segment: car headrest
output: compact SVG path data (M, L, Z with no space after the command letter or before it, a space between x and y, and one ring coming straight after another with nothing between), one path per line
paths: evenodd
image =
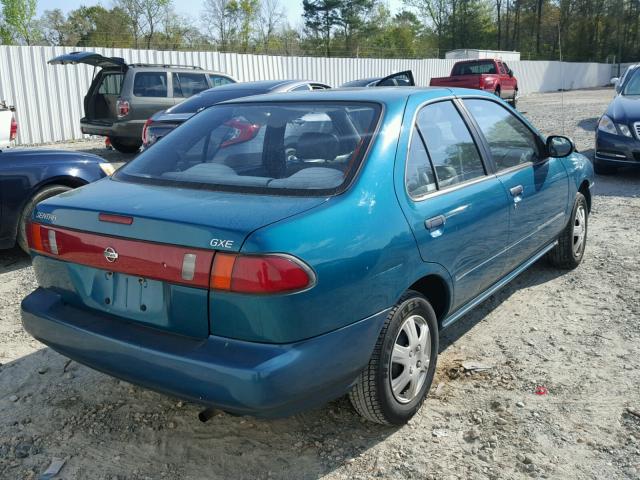
M298 140L296 148L296 157L302 160L309 159L321 159L333 161L339 152L339 142L336 136L333 134L314 132L302 133Z

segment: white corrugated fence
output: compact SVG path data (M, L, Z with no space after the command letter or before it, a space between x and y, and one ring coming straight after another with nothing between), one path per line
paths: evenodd
M366 77L383 76L401 70L412 70L418 85L427 86L431 77L448 75L456 60L434 59L369 59L273 56L209 52L165 51L99 48L0 46L0 99L16 107L19 126L17 144L37 144L83 138L79 123L83 113L83 99L93 77L93 68L85 65L48 66L47 60L64 53L81 50L95 51L105 56L121 56L129 63L143 63L193 65L230 74L239 81L267 79L309 79L337 86L347 81ZM518 61L508 63L518 77L520 94L539 92L602 86L609 82L611 69L610 64L584 63L565 63L545 61Z

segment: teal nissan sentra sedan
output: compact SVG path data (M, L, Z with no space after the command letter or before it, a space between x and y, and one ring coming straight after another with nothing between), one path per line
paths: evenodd
M543 256L560 269L578 267L584 255L593 179L592 167L565 136L542 137L522 116L494 96L473 90L437 88L379 88L290 93L239 99L205 109L107 179L39 203L29 229L29 240L39 287L22 302L23 326L37 339L78 362L139 385L238 414L281 416L316 406L348 392L356 411L375 422L401 425L414 415L428 393L436 366L439 333Z

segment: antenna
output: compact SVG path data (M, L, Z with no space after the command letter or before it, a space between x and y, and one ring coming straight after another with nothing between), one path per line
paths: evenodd
M564 104L564 72L562 54L561 38L561 34L560 23L558 23L558 36L559 54L560 64L561 86L561 123L562 135L566 134L565 133L565 127Z

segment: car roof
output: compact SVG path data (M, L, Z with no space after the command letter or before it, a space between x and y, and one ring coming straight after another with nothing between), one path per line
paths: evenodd
M233 84L229 84L212 88L206 91L236 90L263 90L267 92L290 86L293 84L318 83L320 82L311 81L297 80L287 79L289 80L267 80L243 82L238 82Z
M166 65L157 64L159 65L143 64L127 64L128 69L133 69L137 71L163 71L176 72L197 73L214 74L230 78L234 78L230 74L223 72L202 69L198 67ZM109 70L108 66L105 70Z
M445 87L383 87L365 88L340 88L323 90L276 93L271 93L267 95L257 95L229 100L223 103L233 103L263 101L275 102L286 101L344 101L367 102L387 103L399 100L404 100L413 95L423 95L427 98L448 97L452 96L452 91L457 90L462 94L480 91L467 89L452 89ZM375 91L375 96L371 93Z

